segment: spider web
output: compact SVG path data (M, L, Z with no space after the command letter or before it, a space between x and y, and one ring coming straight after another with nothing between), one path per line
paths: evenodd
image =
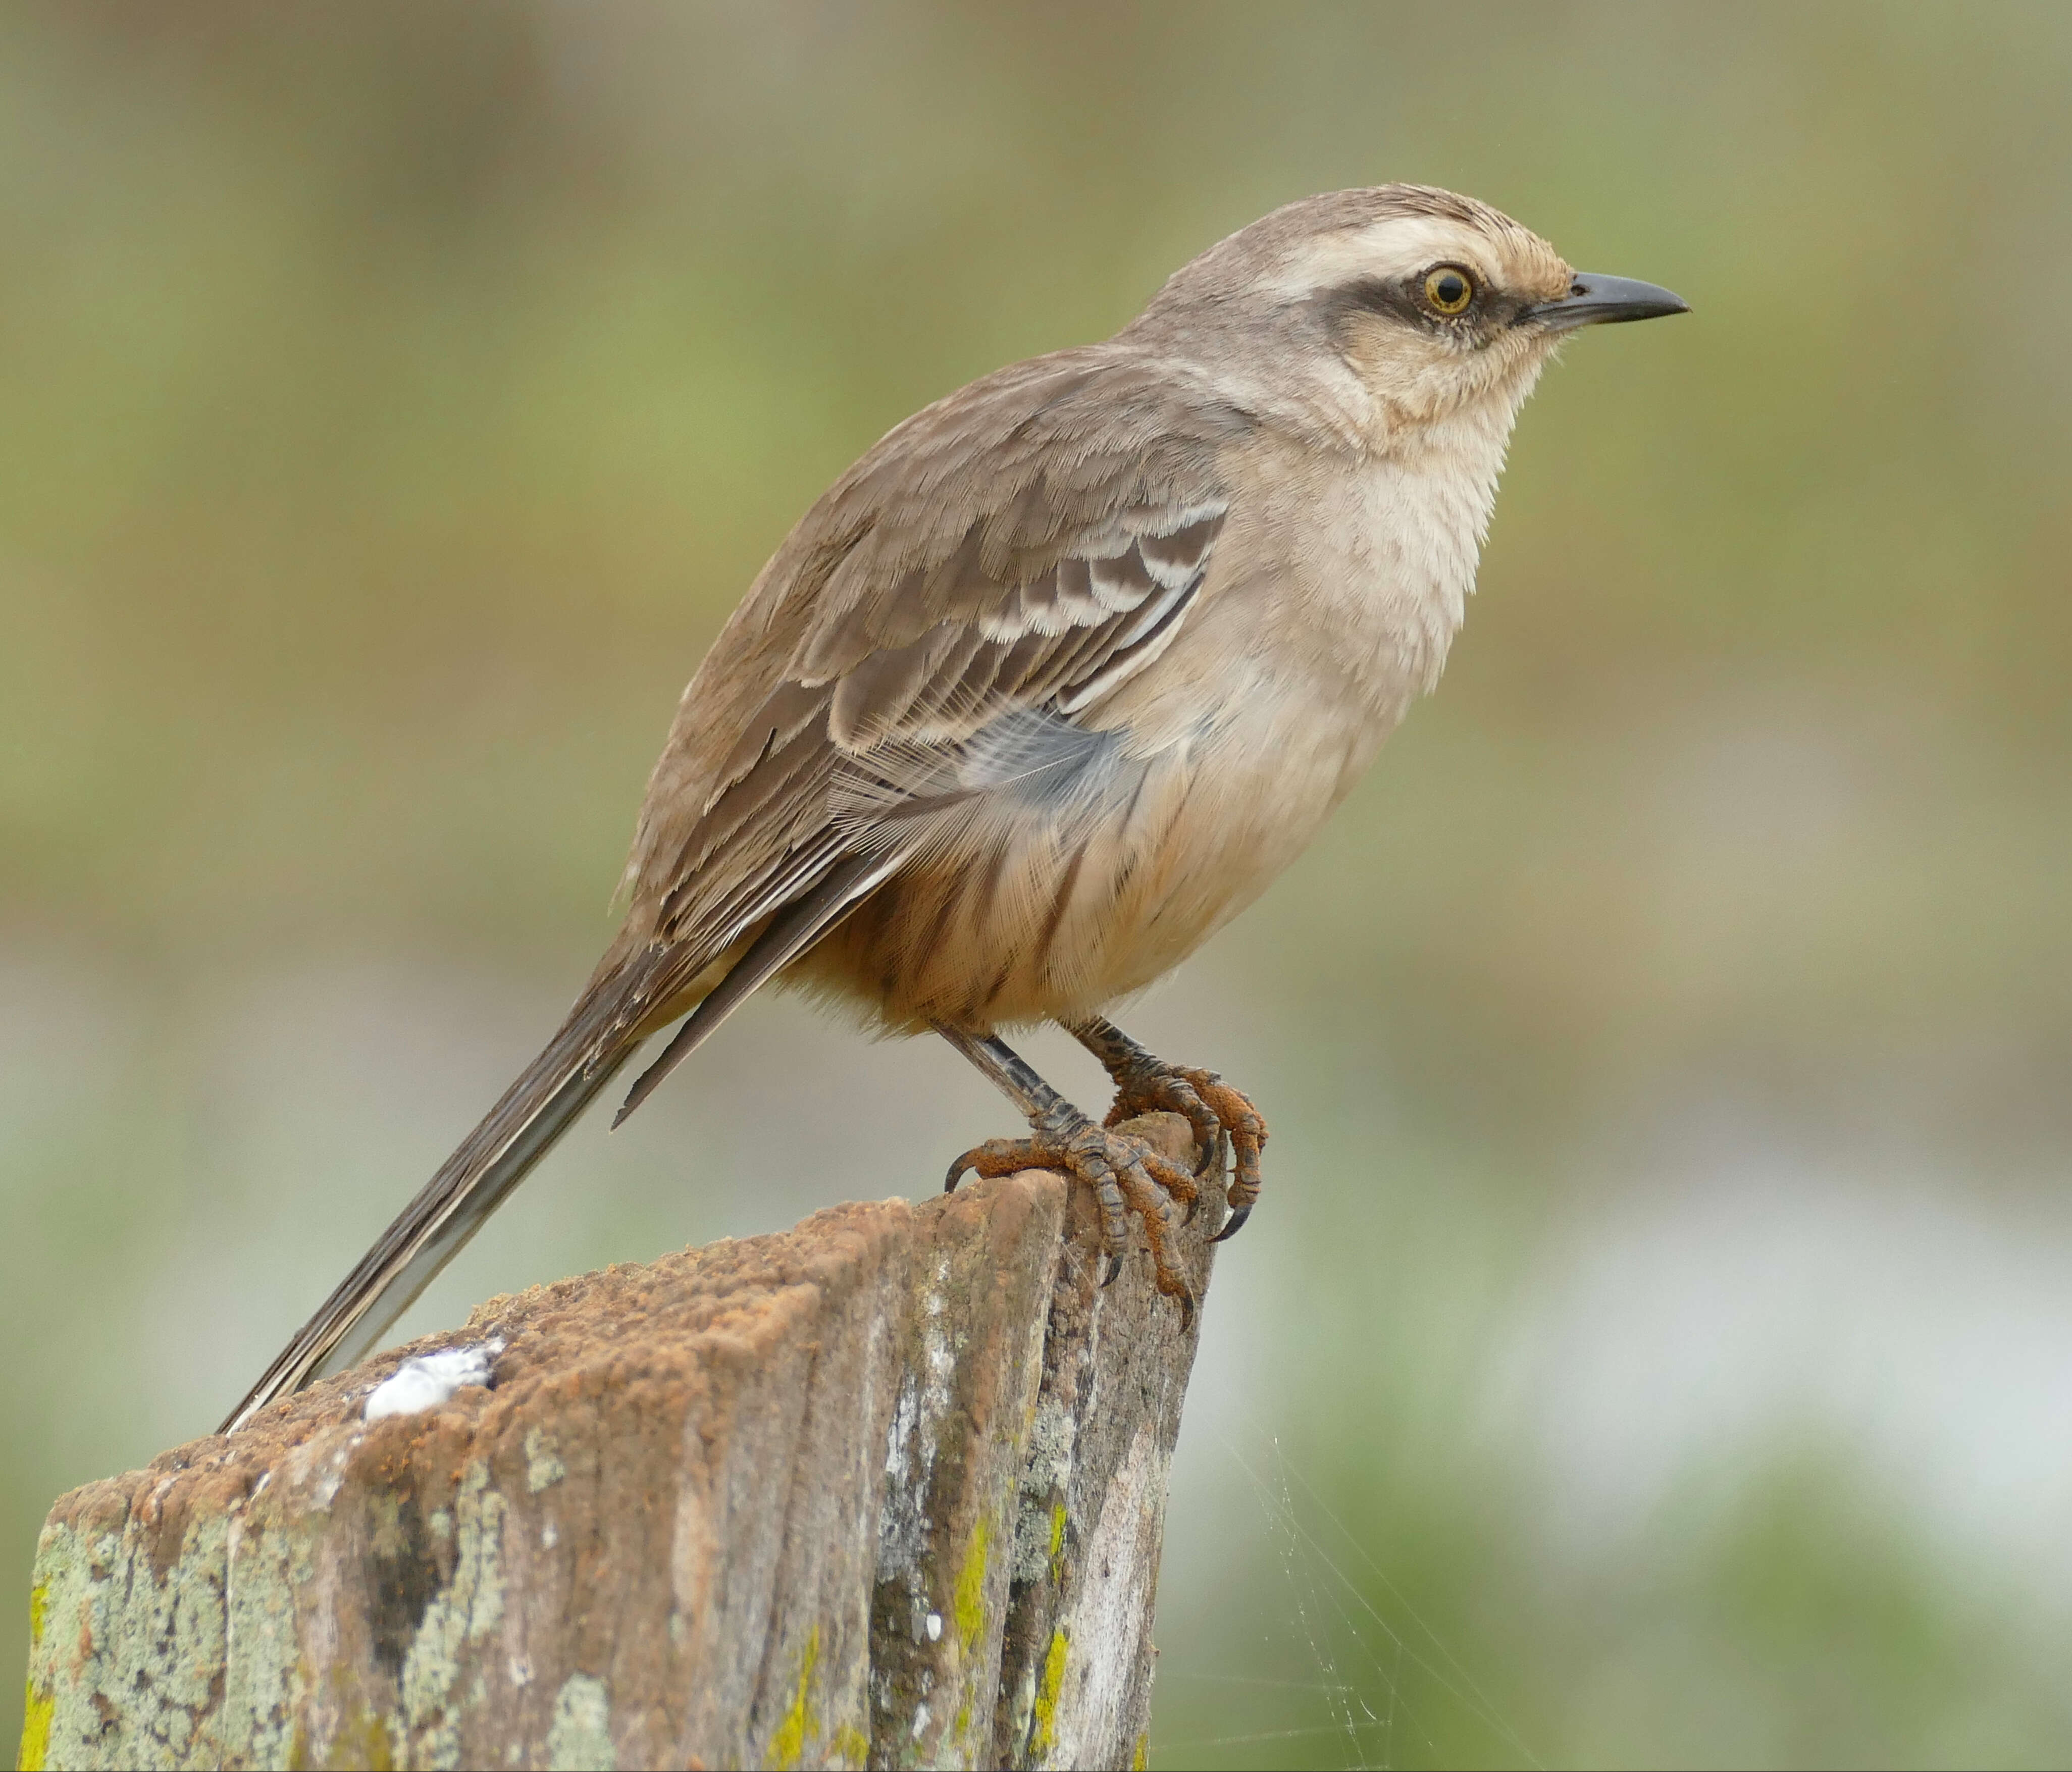
M1185 1682L1191 1695L1207 1688L1251 1692L1268 1708L1278 1698L1288 1715L1314 1717L1283 1727L1157 1741L1159 1759L1166 1765L1193 1763L1179 1757L1195 1753L1227 1760L1218 1749L1260 1750L1277 1743L1302 1760L1351 1768L1394 1768L1406 1763L1441 1764L1440 1735L1453 1736L1452 1752L1460 1751L1457 1732L1444 1727L1441 1712L1452 1709L1488 1736L1488 1747L1536 1770L1541 1764L1463 1663L1418 1614L1380 1565L1289 1461L1277 1437L1261 1434L1259 1450L1250 1457L1224 1436L1223 1449L1245 1478L1278 1555L1291 1615L1290 1628L1316 1678L1281 1679L1250 1673L1162 1670L1160 1682Z

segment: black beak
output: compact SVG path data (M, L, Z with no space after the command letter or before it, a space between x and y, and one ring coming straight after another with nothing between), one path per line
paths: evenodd
M1564 331L1593 324L1636 321L1691 311L1688 303L1667 289L1645 282L1592 273L1577 273L1564 298L1531 305L1517 316L1520 321L1537 320L1548 331Z

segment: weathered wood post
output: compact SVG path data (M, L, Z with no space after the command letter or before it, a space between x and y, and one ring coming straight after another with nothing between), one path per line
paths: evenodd
M1150 1634L1169 1462L1195 1344L1139 1256L1104 1290L1092 1201L1053 1174L1028 1171L931 1199L833 1207L784 1234L722 1244L488 1301L460 1332L388 1355L278 1407L234 1438L204 1438L60 1499L39 1543L25 1766L1096 1766L1141 1762L1152 1682ZM412 1353L501 1341L492 1379L425 1412L364 1420L367 1393ZM1179 1244L1200 1289L1223 1203L1211 1192ZM1136 1127L1183 1156L1185 1123L1153 1115Z

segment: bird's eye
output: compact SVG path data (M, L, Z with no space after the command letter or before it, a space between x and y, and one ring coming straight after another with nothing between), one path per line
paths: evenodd
M1475 294L1475 282L1469 272L1457 266L1445 265L1429 271L1424 280L1423 290L1426 302L1435 312L1445 316L1458 315L1466 310Z

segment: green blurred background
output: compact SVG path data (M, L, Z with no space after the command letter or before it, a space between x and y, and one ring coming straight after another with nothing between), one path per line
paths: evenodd
M1268 1199L1221 1265L1174 1484L1153 1753L1161 1765L2064 1764L2072 1755L2072 779L2071 452L2072 10L2066 8L420 4L12 6L0 15L0 1663L20 1666L34 1532L56 1494L205 1430L557 1019L600 945L636 799L683 680L762 559L828 478L908 410L1001 362L1112 331L1176 263L1279 201L1395 177L1467 189L1547 232L1577 265L1667 283L1696 317L1580 339L1523 416L1473 614L1447 678L1311 854L1128 1024L1252 1087L1275 1121ZM587 1121L410 1317L418 1334L495 1290L792 1219L837 1198L923 1190L952 1149L1006 1127L1002 1104L937 1042L876 1046L778 1001L753 1006L619 1136ZM1090 1104L1100 1079L1054 1040L1036 1053Z

